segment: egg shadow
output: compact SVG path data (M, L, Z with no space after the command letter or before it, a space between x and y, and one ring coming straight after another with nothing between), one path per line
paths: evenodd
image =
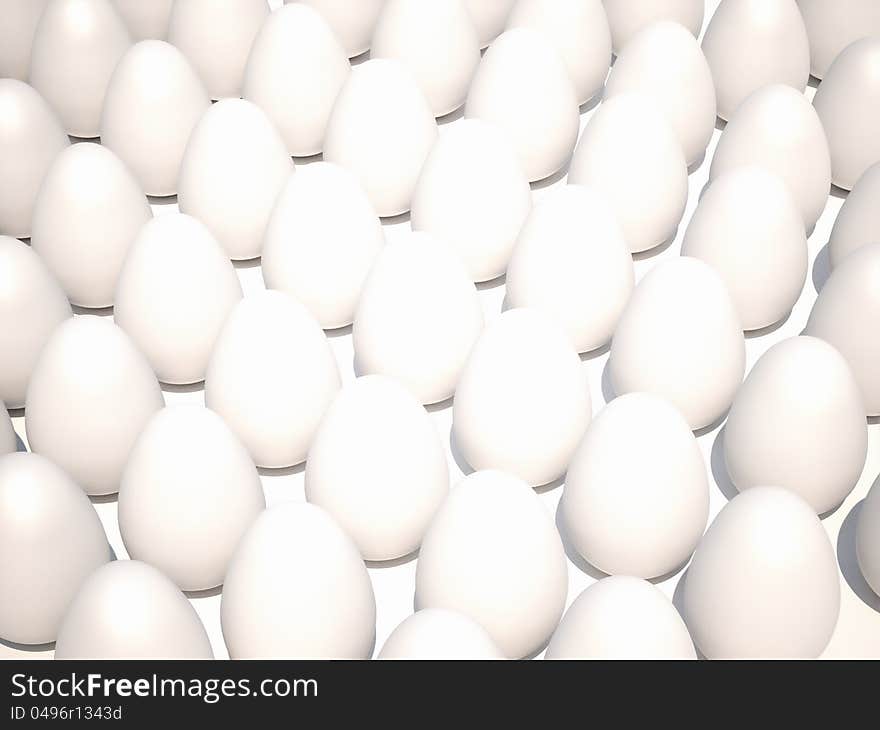
M712 476L718 489L727 500L731 500L739 494L728 473L724 456L724 436L726 429L722 428L718 432L714 440L710 453L710 468Z
M450 396L450 397L438 402L429 404L423 406L428 413L442 412L452 407L454 400L454 396Z
M710 434L723 425L727 418L730 409L727 409L713 422L703 427L693 430L694 435L697 439Z
M830 196L841 199L845 200L848 196L850 191L843 188L833 183L830 190Z
M118 502L118 491L110 494L98 495L87 495L92 503L93 504L108 504Z
M323 161L323 152L319 152L312 155L302 156L291 156L295 166L305 166Z
M217 596L222 594L223 585L221 584L212 588L200 590L182 591L183 594L189 599L203 599Z
M774 323L760 328L744 331L744 339L757 339L759 338L775 332L785 325L789 321L791 314L790 310L786 315Z
M876 612L880 613L880 597L870 588L862 574L857 560L856 547L856 535L859 515L863 507L864 499L855 504L845 518L839 530L836 548L838 563L842 574L848 586L861 601ZM877 486L879 479L873 485Z
M306 463L305 461L295 465L286 467L266 467L258 466L257 471L260 476L273 477L278 477L294 475L303 473L305 469Z
M816 292L820 293L831 274L830 242L824 245L818 253L813 263L811 276L813 285Z
M163 393L190 393L203 392L205 388L203 380L195 383L181 384L175 384L160 382L160 387Z
M475 470L467 461L463 455L457 443L454 427L450 428L449 441L451 454L456 464L465 477L475 472Z
M554 185L560 182L568 175L571 160L570 157L560 169L548 176L539 180L534 181L530 183L532 191L545 189Z
M704 150L701 155L687 166L687 171L689 176L693 174L698 171L706 160L707 154L705 150Z
M715 125L715 129L723 133L729 121L724 119L719 116L716 116Z
M600 105L604 98L606 88L604 83L603 85L591 98L579 105L579 114L583 115L588 113Z
M49 642L41 644L22 644L0 638L0 644L15 651L27 653L33 653L35 654L55 650L55 642ZM5 661L15 661L10 658L6 658Z
M635 252L631 255L634 261L641 261L653 258L663 253L671 247L677 236L679 230L677 226L675 231L665 240L656 246L639 252Z
M104 307L87 307L71 304L71 310L75 315L84 316L111 317L114 313L114 309L112 305Z
M616 398L616 394L612 382L610 367L611 360L610 357L603 367L601 378L601 391L606 405Z
M324 330L326 338L333 339L344 337L352 334L353 330L353 324L349 324L340 327L332 328L327 328Z
M256 268L261 266L261 257L257 256L252 258L240 260L232 260L231 263L236 270L244 270Z
M410 223L411 219L411 210L406 211L397 215L385 216L380 216L380 221L383 226L390 226L400 224Z
M558 503L554 517L554 521L566 555L569 561L579 570L586 575L597 581L609 576L594 566L581 556L572 543L565 517L564 508L564 503L565 495L563 494Z
M147 195L146 197L149 204L161 206L173 205L178 203L177 194L175 193L165 196L159 196Z
M506 283L506 274L501 274L501 275L492 279L475 283L476 291L486 291L495 289L505 285ZM506 294L504 300L506 303Z
M440 126L447 125L464 118L464 102L459 107L447 113L436 118L436 123Z
M610 341L597 348L584 352L579 353L579 357L582 362L588 362L597 359L610 352L611 344Z
M363 560L368 569L388 569L398 567L412 562L418 559L419 553L419 548L403 556L387 560Z
M16 432L14 432L16 443L16 453L27 453L27 448L23 440L20 435Z
M684 607L685 588L689 570L685 570L680 577L673 594L672 603L678 612L688 631L695 650L696 654L698 660L706 660L707 658L702 652L693 639L693 635L687 623L686 613Z

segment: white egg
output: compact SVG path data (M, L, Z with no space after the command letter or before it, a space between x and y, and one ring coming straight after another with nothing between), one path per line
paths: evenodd
M681 412L694 431L708 426L721 417L729 406L743 378L745 367L745 344L735 305L721 277L707 264L697 259L682 256L663 262L647 273L636 288L619 322L613 338L608 366L612 387L618 395L639 391L650 392L665 398Z
M152 417L133 447L121 479L118 503L118 517L121 536L130 558L147 562L159 569L183 590L196 591L214 588L223 582L230 559L241 537L266 506L259 475L247 451L217 414L199 405L167 406Z
M740 491L767 484L786 488L802 497L819 515L839 505L852 490L861 475L867 454L868 438L863 401L858 384L843 356L825 342L814 337L800 336L784 340L771 347L755 364L733 401L723 435L725 462L732 481Z
M435 234L457 249L474 281L487 281L502 275L507 267L516 238L531 208L532 198L530 186L515 150L505 132L495 125L475 119L461 121L447 128L434 145L421 170L412 200L411 223L413 230Z
M364 282L376 257L386 244L383 228L367 196L354 175L344 168L330 163L318 162L298 167L296 174L291 176L278 198L268 223L262 252L261 269L266 286L290 294L302 302L325 330L351 325Z
M581 104L595 97L602 90L611 60L611 36L606 15L601 0L520 0L514 6L507 24L508 28L522 27L534 29L544 34L562 55Z
M113 0L117 11L127 26L130 34L134 40L153 39L163 40L167 38L169 20L174 0L150 0L146 2L142 0Z
M334 355L320 327L303 305L287 294L275 291L263 291L245 298L233 310L217 338L209 363L205 381L205 404L222 417L245 445L258 466L277 468L295 465L304 461L318 424L341 386L340 376Z
M537 310L523 308L508 310L486 327L470 353L456 391L453 407L453 439L463 458L475 469L500 469L516 476L533 486L543 485L562 477L591 419L591 399L587 374L566 332L556 321Z
M519 479L498 471L481 471L468 476L453 489L434 518L423 541L416 569L416 609L447 609L465 614L483 627L507 658L521 658L537 652L554 631L564 610L568 587L568 569L562 543L553 521L537 494Z
M378 659L434 660L492 660L503 659L504 655L483 627L463 613L442 609L425 609L415 613L398 625L386 641L379 654Z
M432 518L449 491L449 473L442 441L429 415L406 388L391 378L369 375L357 379L341 390L322 420L309 451L305 472L305 493L308 501L326 510L353 540L366 560L388 561L416 551Z
M612 400L590 425L569 466L562 505L568 534L576 550L593 566L609 574L655 578L676 570L690 557L705 529L708 517L709 493L706 469L698 444L682 415L664 399L648 393L631 393Z
M6 598L0 605L0 637L8 641L24 644L39 644L55 641L64 611L84 580L97 568L111 559L111 551L99 518L82 489L57 467L42 456L29 453L17 453L0 456L0 591Z
M637 32L654 22L662 20L669 20L679 23L690 31L693 36L698 37L703 24L705 5L704 0L603 0L612 36L614 52L618 53Z
M504 29L508 18L517 0L464 0L465 6L477 31L481 48L488 46Z
M576 143L580 121L577 95L562 56L544 35L529 28L514 28L502 34L485 53L473 78L465 106L465 116L494 123L508 133L529 181L542 180L564 168Z
M661 590L645 580L628 576L612 576L598 581L583 591L569 607L551 640L546 653L546 659L646 660L683 660L696 659L696 653L686 626L674 606Z
M417 178L424 162L438 134L433 114L413 75L401 62L384 59L374 59L355 67L340 92L330 116L324 143L324 160L346 167L358 177L378 214L383 217L401 214L409 210Z
M213 654L207 634L195 610L173 583L154 567L135 560L117 560L98 569L87 578L67 608L59 630L55 651L55 659L213 659Z
M781 177L789 187L801 212L806 228L811 230L825 208L831 185L831 158L821 121L812 106L803 94L783 84L770 84L759 89L748 96L731 117L718 142L710 170L710 181L737 167L755 165L763 167Z
M635 34L622 49L606 85L605 99L632 92L641 92L650 96L672 127L689 165L695 164L702 159L715 128L716 110L715 91L711 71L696 39L686 28L673 21L658 21L647 26Z
M50 0L35 32L32 50L29 81L57 112L67 132L72 135L89 138L99 136L101 112L110 77L120 59L131 45L131 39L127 29L109 0Z
M277 197L295 168L282 138L266 115L253 103L238 99L225 99L213 105L201 118L193 130L185 149L180 169L178 203L181 212L191 215L204 223L234 261L250 259L260 256L266 226Z
M880 300L877 296L877 283L880 279L880 243L871 243L860 248L845 258L834 270L822 289L813 307L805 333L824 339L836 348L847 360L858 382L864 398L867 416L880 415L880 310Z
M67 321L56 329L45 345L34 368L27 391L26 431L30 447L59 465L91 496L117 493L121 475L135 441L152 415L164 406L162 393L146 359L136 348L124 331L107 319L93 316L82 316Z
M812 75L821 80L835 58L845 47L858 40L870 35L875 36L880 35L880 5L874 0L836 0L830 3L826 0L797 0L808 34L810 45Z
M700 259L712 266L724 281L735 304L743 330L757 330L775 324L788 316L803 289L809 264L806 233L800 211L789 189L781 178L762 167L735 167L716 178L704 193L689 224L682 243L681 255Z
M858 180L852 190L847 196L839 212L832 229L829 246L831 266L836 267L848 255L865 244L880 242L880 161L867 169Z
M856 531L856 552L858 565L867 583L876 594L880 595L880 493L879 482L875 482L868 494L861 504Z
M810 76L810 56L809 43L803 19L794 0L721 0L703 35L702 47L712 72L716 91L718 116L726 121L731 116L744 99L759 88L771 84L785 84L803 92Z
M47 171L58 154L68 146L70 142L54 112L38 93L30 86L18 80L0 78L0 234L24 238L30 237L34 204Z
M358 0L356 4L352 4L351 0L285 0L285 3L299 1L312 6L323 16L345 48L349 57L355 57L368 50L377 19L386 0Z
M222 595L221 614L223 636L231 658L363 659L371 657L375 637L376 607L370 578L356 546L328 513L315 505L286 502L264 511L246 532L236 550L229 568Z
M685 209L688 193L688 171L684 153L672 127L649 97L643 94L629 93L607 100L596 111L585 128L573 156L568 177L568 182L592 187L607 197L610 209L617 218L632 252L641 252L659 246L674 236Z
M4 18L0 26L0 78L10 78L26 81L29 75L31 51L35 30L49 0L0 0L0 17ZM135 0L141 4L142 0Z
M72 316L71 308L60 287L40 258L30 247L18 240L0 235L0 352L4 353L0 361L0 398L8 408L22 408L25 404L26 390L40 352L53 331L63 322Z
M445 400L453 394L469 354L483 327L483 312L477 291L455 250L440 239L424 233L416 233L389 244L378 256L365 281L353 322L353 344L358 372L365 374L384 374L400 380L421 403L430 404Z
M9 414L5 404L0 400L0 456L16 452L18 447L17 436L15 431Z
M131 170L147 195L166 196L176 194L182 157L193 128L210 106L210 101L204 86L183 54L173 46L163 41L145 40L133 45L118 63L108 86L101 121L101 142L116 153Z
M810 506L795 494L778 486L753 488L738 495L726 505L712 523L699 545L684 579L684 619L697 646L707 658L814 658L819 656L828 644L837 622L840 604L840 579L835 554L826 532Z
M98 144L84 143L70 146L59 154L47 173L34 207L31 244L61 285L71 302L79 306L100 308L112 305L120 271L127 252L141 228L152 218L152 211L144 194L131 172L111 150Z
M242 297L242 289L235 271L218 242L200 222L186 214L172 213L157 217L142 228L132 245L121 271L115 301L115 320L144 354L161 382L176 384L202 382L216 338L230 313Z
M603 346L609 341L634 286L633 262L623 233L605 198L593 189L569 184L549 192L532 211L520 233L507 270L506 285L506 303L509 308L534 307L556 318L565 328L578 352L587 352Z
M321 152L329 117L336 98L351 71L345 50L320 14L305 4L297 3L277 10L270 15L255 39L244 73L242 96L260 107L280 132L290 155L307 156Z
M849 191L865 171L880 159L880 137L876 133L880 120L880 75L876 72L880 64L880 37L868 37L851 44L836 57L816 92L813 102L828 139L831 156L833 184Z
M245 66L255 38L270 12L267 0L187 0L183 2L175 2L169 19L168 40L186 56L201 78L211 98L240 97Z

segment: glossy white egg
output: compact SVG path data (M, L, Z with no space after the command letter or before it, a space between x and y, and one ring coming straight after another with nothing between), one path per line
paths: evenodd
M337 364L323 331L305 307L289 295L275 291L265 291L248 296L235 307L220 332L211 355L205 380L205 404L222 417L245 445L258 466L273 468L292 466L304 461L318 424L341 386Z
M113 0L116 9L128 28L131 37L137 41L145 39L158 39L163 40L167 38L169 20L174 0L150 0L146 2L142 0Z
M688 194L688 175L686 159L675 132L650 97L639 93L628 93L606 100L594 113L583 132L572 159L567 182L592 187L608 198L610 209L617 218L632 252L645 251L660 245L673 237L684 212Z
M681 412L694 431L708 426L721 417L729 406L743 378L745 367L745 342L735 305L721 277L707 264L694 258L681 256L659 264L645 275L636 288L619 322L613 338L608 366L612 387L618 395L640 391L652 393L665 398Z
M508 18L517 0L463 0L465 6L477 31L481 48L488 46L504 29Z
M120 273L115 300L115 320L146 357L160 381L172 384L188 384L203 380L214 344L231 311L242 298L241 286L235 271L218 242L200 222L185 214L171 213L156 218L143 227L133 243Z
M696 645L707 658L814 658L820 655L828 643L837 622L840 604L840 580L835 554L826 532L810 506L794 493L779 487L758 487L739 494L726 505L712 523L697 549L684 580L683 615Z
M543 485L562 477L591 419L591 399L587 374L563 326L537 309L510 309L487 326L470 353L460 379L453 403L453 439L464 460L475 469L498 469L516 476L533 486Z
M7 641L24 644L39 644L55 641L64 611L84 580L97 568L111 559L111 551L98 515L81 488L56 466L38 454L19 453L0 456L0 591L9 598L0 604L0 636Z
M326 20L346 50L349 57L355 57L368 50L377 19L386 0L359 0L354 6L350 0L285 0L285 3L302 2L315 8Z
M436 515L423 541L416 569L416 609L447 609L465 614L483 627L507 658L525 657L539 651L555 629L564 610L568 587L568 570L564 549L552 518L535 492L519 479L498 471L482 471L470 475L454 488ZM503 509L504 517L499 520L499 508Z
M56 329L44 347L34 368L27 391L26 432L31 449L55 462L91 496L117 493L121 475L135 441L152 415L164 406L162 393L148 362L124 331L107 319L93 316L82 316L67 321Z
M183 54L173 46L163 41L145 40L133 45L119 62L108 85L101 121L101 142L116 153L135 175L147 195L168 196L176 193L181 162L187 142L196 123L210 107L210 100L203 84Z
M193 130L185 149L180 169L178 203L181 212L191 215L204 223L221 244L231 259L244 260L259 257L267 223L278 195L295 169L282 138L267 116L253 103L238 99L224 99L211 107L202 117Z
M224 639L231 658L366 659L371 655L375 638L376 608L371 581L356 546L329 514L315 505L286 502L264 511L251 526L237 547L228 571L221 602L221 618Z
M674 606L661 590L644 579L621 575L604 578L585 589L575 600L566 612L547 649L546 659L645 660L696 660L696 653L686 626Z
M0 400L0 456L16 452L18 447L17 435L15 431L9 414L5 404Z
M378 214L383 217L398 215L409 210L417 178L424 162L439 133L430 107L411 72L401 62L384 59L375 59L355 67L340 92L330 116L324 143L324 160L346 167L360 180Z
M137 181L125 165L109 148L97 144L83 143L70 146L59 155L48 171L35 204L31 240L31 244L61 285L71 302L79 306L100 308L112 305L119 275L124 260L139 231L152 217L152 211Z
M10 78L27 81L29 74L32 44L36 27L49 0L0 0L0 16L4 20L0 27L0 78Z
M880 5L873 0L836 0L830 3L826 0L797 0L809 37L812 75L821 80L835 58L845 47L864 37L880 35Z
M398 625L386 641L379 654L378 659L434 660L488 660L503 659L504 655L483 627L463 613L442 609L424 609L415 613Z
M858 180L852 190L847 196L839 212L832 229L829 246L831 266L836 267L848 255L865 244L880 242L880 161L867 169Z
M557 319L565 328L578 352L587 352L603 346L609 341L634 286L633 260L622 231L605 198L593 189L577 185L567 185L548 192L529 215L519 235L507 270L506 285L506 305L511 308L534 307Z
M400 380L421 403L430 404L445 400L454 393L466 361L483 327L483 313L477 291L455 250L440 239L424 233L415 233L388 244L378 256L365 281L353 322L353 342L357 371L363 374L384 374Z
M703 24L705 5L705 0L603 0L612 36L614 52L619 53L632 36L650 24L662 20L669 20L680 24L689 30L692 35L698 37Z
M880 595L880 489L875 482L868 495L861 503L856 532L856 554L859 567L867 583L876 594Z

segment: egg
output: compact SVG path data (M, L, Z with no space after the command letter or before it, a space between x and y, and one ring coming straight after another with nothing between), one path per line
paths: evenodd
M32 246L61 285L70 301L78 306L100 308L112 305L119 274L126 255L141 228L152 218L152 211L144 194L131 172L111 150L98 144L84 143L70 146L60 153L49 169L35 203L31 239Z
M506 22L517 0L463 0L465 6L477 31L481 48L485 48L504 30Z
M810 51L806 28L795 0L722 0L705 30L702 47L712 72L716 91L718 116L726 121L744 100L754 91L769 84L785 84L801 92L805 89L810 73Z
M0 235L26 238L30 236L34 205L41 185L48 170L56 156L69 145L69 140L54 112L39 94L30 86L18 80L0 78Z
M238 99L225 99L213 105L202 117L193 130L182 159L179 178L178 203L181 212L194 216L207 226L232 259L238 261L259 257L267 223L277 197L295 168L281 136L264 113L253 103Z
M567 182L592 187L607 197L610 211L616 216L632 252L642 252L658 246L672 238L683 215L688 198L688 175L686 159L672 127L647 95L630 92L608 99L594 113L583 132L572 159Z
M770 84L759 89L748 96L731 117L718 142L710 171L710 181L737 167L758 165L781 177L789 187L801 212L806 229L811 230L825 208L831 185L831 159L821 120L803 94L783 84Z
M34 367L27 392L26 432L31 449L55 462L91 496L117 493L121 475L135 441L152 415L164 406L162 393L147 361L124 331L107 319L93 316L82 316L63 322L48 339Z
M703 24L705 5L704 0L641 0L603 0L611 32L614 52L619 53L632 36L650 24L662 20L671 20L685 27L693 36L698 37Z
M670 573L683 565L693 552L706 527L709 505L709 490L706 469L698 444L683 416L663 398L647 393L629 393L612 400L591 423L568 468L562 505L567 533L574 547L591 565L609 574L654 578Z
M851 253L865 244L880 242L880 161L867 169L861 176L844 201L833 226L830 238L829 248L831 265L835 267Z
M379 654L378 659L434 660L495 660L504 658L502 652L483 627L462 613L441 609L425 609L415 613L398 625L386 641Z
M246 297L233 310L217 337L209 362L205 382L205 404L220 415L244 444L258 466L273 468L292 466L304 461L318 424L341 386L340 376L334 355L319 325L302 304L289 295L276 291L263 291Z
M633 35L620 52L606 86L605 98L610 99L622 94L640 92L650 96L670 124L681 146L688 165L693 165L702 159L715 128L716 108L715 91L711 71L696 39L686 28L673 21L658 21L647 26Z
M142 562L131 560L118 560L99 568L86 579L67 608L59 630L55 650L55 659L213 659L213 653L205 629L193 607L171 581L155 568Z
M522 308L508 310L487 326L470 353L461 376L453 403L453 436L455 445L469 465L475 469L501 469L534 486L541 486L562 477L591 419L591 399L587 374L566 332L555 320L535 309Z
M806 233L800 211L790 191L781 178L761 167L735 167L716 178L704 193L688 226L682 245L681 254L705 261L721 276L735 304L739 320L744 330L758 330L776 323L788 316L803 289L809 264Z
M482 625L506 658L522 658L537 652L554 631L564 610L568 586L568 570L563 546L553 521L537 494L519 479L501 472L492 470L473 473L453 489L434 518L423 541L416 569L416 609L445 609L462 613ZM503 509L503 519L499 519L499 508Z
M809 36L811 59L811 74L821 80L835 58L845 47L864 37L880 35L880 6L873 0L837 0L833 3L829 3L825 0L797 0Z
M0 78L9 78L26 81L29 75L31 51L34 34L38 23L49 0L0 0L0 15L5 20L0 26Z
M183 2L175 2L171 11L168 28L168 40L186 56L203 81L210 98L240 97L245 66L255 38L270 12L267 0L187 0Z
M449 491L449 474L443 445L435 426L422 406L403 385L386 376L368 375L355 380L340 391L320 423L309 451L305 472L305 493L308 501L326 510L354 541L364 559L382 561L401 557L417 551L428 525Z
M18 447L17 439L17 435L15 431L9 414L4 403L0 400L0 456L16 452Z
M576 185L568 185L551 190L531 212L519 235L507 270L506 285L506 303L511 308L534 307L557 319L564 326L577 352L586 352L599 348L609 341L634 286L633 262L623 233L605 198L593 189Z
M849 191L865 171L880 159L880 140L875 133L880 121L880 75L876 72L880 64L880 37L867 37L849 45L836 57L816 92L813 103L827 136L831 157L833 184Z
M57 112L66 131L71 135L88 138L99 136L101 113L109 80L118 62L132 43L128 31L109 0L50 0L36 28L32 49L29 80L31 84Z
M728 408L743 378L745 367L745 342L735 305L721 277L707 263L682 255L659 264L645 275L636 288L619 321L611 347L608 369L613 390L619 395L639 391L653 393L666 399L680 411L693 430L702 429L719 419Z
M348 0L297 0L313 7L323 16L345 48L349 57L355 57L365 52L369 48L372 35L382 8L387 0L360 0L354 5ZM285 0L286 4L295 0Z
M113 0L116 9L128 28L130 34L135 40L152 39L158 39L163 40L167 38L169 20L174 0L151 0L147 3L142 0Z
M424 162L439 133L432 112L414 77L401 62L384 59L374 59L355 67L338 95L330 116L325 136L323 160L346 167L356 175L379 215L384 217L397 215L409 211L417 178Z
M170 213L156 218L142 228L132 245L121 271L116 295L115 320L146 357L160 382L175 384L202 382L216 338L230 313L242 297L242 289L235 271L218 242L200 222L186 214Z
M469 354L483 327L483 313L477 290L453 248L429 234L414 233L388 244L378 256L366 279L355 313L352 334L356 365L359 373L388 375L400 380L421 403L430 404L445 400L453 394Z
M163 41L145 40L133 45L122 58L114 71L107 89L101 121L101 142L116 153L131 170L147 195L167 196L176 194L182 157L193 128L210 106L210 101L204 86L183 54L173 46Z
M280 8L271 14L256 37L245 67L242 96L260 107L278 130L284 140L289 154L296 156L308 156L321 152L332 107L351 70L345 50L319 13L307 5L298 3Z
M509 135L529 181L542 180L564 168L575 146L580 122L577 94L562 56L545 35L529 28L518 27L504 32L485 53L473 78L465 106L465 117L471 119L481 119L498 125Z
M0 604L0 636L7 641L23 644L40 644L55 641L64 611L81 584L93 571L111 559L111 552L98 515L83 491L60 469L42 456L30 453L12 453L0 457L0 556L0 590L7 599Z
M269 508L255 520L238 545L228 571L221 600L221 617L223 636L231 658L365 659L371 656L375 638L376 608L371 581L356 546L326 511L312 504L286 502Z
M683 615L696 645L707 658L814 658L819 656L828 644L837 622L840 604L840 582L836 558L828 536L812 508L794 493L774 485L748 489L730 501L715 518L697 549L684 580Z
M464 103L470 82L480 60L479 38L466 9L460 0L434 0L430 4L418 0L387 0L380 14L371 43L370 57L399 60L413 73L435 116L439 117L454 111Z
M508 28L525 27L540 31L555 46L562 56L576 90L579 103L583 104L601 92L611 61L611 36L606 15L600 0L520 0L514 6L507 24Z
M495 125L475 119L467 119L448 127L433 146L419 175L412 201L411 221L412 229L437 235L458 251L474 281L487 281L501 276L507 267L516 238L531 209L532 199L530 186L513 146L504 131Z
M847 360L852 369L863 395L867 416L880 415L880 371L877 366L880 361L880 302L877 295L877 283L880 278L880 243L871 243L860 248L845 258L834 270L822 289L813 307L805 333L824 339L836 348Z
M861 475L867 454L868 435L861 392L853 374L843 356L823 340L807 336L785 339L771 347L755 364L733 401L723 436L725 464L733 482L740 491L767 484L783 487L799 495L820 515L840 504L852 490Z
M352 323L359 298L370 267L385 244L384 230L368 198L355 176L346 169L331 163L317 162L299 167L296 174L291 176L279 196L268 222L262 251L261 270L266 286L290 294L302 302L325 329L344 327Z
M861 505L856 530L856 552L859 568L867 583L876 594L880 595L880 491L876 481Z
M128 554L159 569L183 590L198 591L214 588L223 582L229 562L240 538L266 506L259 475L247 451L217 414L199 405L187 404L167 407L157 412L146 425L132 450L121 479L118 504L118 517L121 536Z
M672 603L658 588L645 580L629 576L611 576L592 584L579 595L566 612L547 649L546 659L649 660L696 660L696 653L686 626Z

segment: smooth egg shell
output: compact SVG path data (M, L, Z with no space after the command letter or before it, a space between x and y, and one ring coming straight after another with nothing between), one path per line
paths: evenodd
M880 242L880 161L867 169L862 175L844 201L832 229L829 246L830 259L832 267L836 267L848 255L865 244Z
M698 37L703 24L705 5L705 0L603 0L612 36L614 52L619 53L633 35L651 23L662 20L670 20L678 23L688 29L693 36Z
M369 49L371 39L380 11L387 0L358 0L356 4L352 4L351 0L284 0L285 3L302 2L313 7L323 16L346 50L349 57L358 56Z
M504 659L503 654L489 635L478 623L461 613L442 609L425 609L415 613L398 625L386 641L379 654L378 659L441 660L481 660Z

